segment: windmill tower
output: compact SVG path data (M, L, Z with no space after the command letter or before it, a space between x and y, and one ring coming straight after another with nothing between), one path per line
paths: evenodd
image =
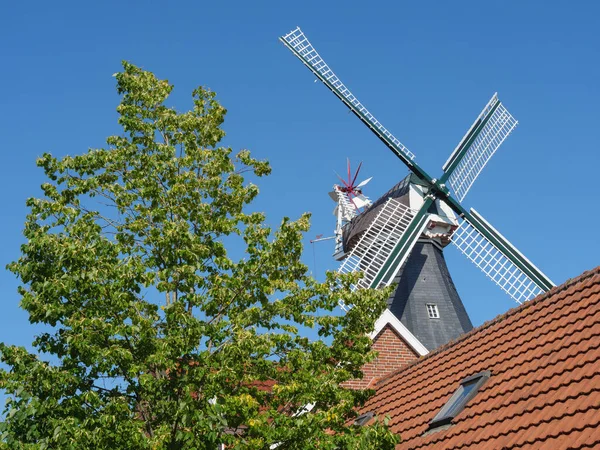
M471 330L472 325L448 270L443 252L444 248L450 243L452 234L459 224L452 210L441 202L429 207L429 221L418 238L404 265L395 274L391 283L397 287L388 300L388 308L415 336L427 349L434 349ZM353 253L361 253L360 257L363 262L378 258L376 254L389 241L395 227L394 213L392 207L398 203L412 210L417 210L423 203L426 186L419 182L416 176L411 174L403 179L344 226L341 231L342 249L333 255L337 260L345 260ZM340 266L345 272L351 260L349 259ZM364 250L357 249L359 241Z
M552 282L474 209L468 211L460 204L486 164L518 123L494 94L447 160L438 179L432 177L414 161L415 156L363 106L327 65L300 29L296 28L280 39L288 49L372 131L408 168L411 174L361 214L351 218L343 227L341 249L336 249L336 257L343 260L339 272L362 272L363 276L353 288L372 288L397 283L397 288L387 306L430 350L457 336L450 335L470 329L471 324L452 282L441 251L449 242L468 258L490 279L519 304L555 286ZM427 327L423 319L449 323L448 329ZM435 284L441 288L431 290Z

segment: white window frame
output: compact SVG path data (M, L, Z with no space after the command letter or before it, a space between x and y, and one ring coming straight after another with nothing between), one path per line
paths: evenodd
M437 304L428 303L426 305L428 316L431 319L439 319L440 317L439 308L438 310Z

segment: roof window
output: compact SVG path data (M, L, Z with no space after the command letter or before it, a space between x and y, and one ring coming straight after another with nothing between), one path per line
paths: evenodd
M358 426L363 426L367 424L374 416L374 414L372 411L362 414L356 418L354 424Z
M439 319L440 317L439 311L437 305L435 304L426 304L428 316L431 319Z
M484 371L466 378L461 382L459 387L430 423L429 428L430 430L451 423L452 419L460 413L468 402L475 396L480 388L492 374L488 371Z

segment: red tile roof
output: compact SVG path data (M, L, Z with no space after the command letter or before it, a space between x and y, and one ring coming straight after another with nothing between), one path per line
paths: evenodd
M509 449L516 448L533 449L600 448L600 266L574 279L470 332L458 340L383 378L376 385L377 392L360 412L374 411L381 417L387 415L391 416L390 427L403 438L397 449ZM464 378L485 370L493 374L476 395L454 419L450 427L428 434L428 424L451 396Z

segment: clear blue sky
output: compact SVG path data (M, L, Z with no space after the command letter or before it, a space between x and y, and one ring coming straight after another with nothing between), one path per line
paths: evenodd
M112 76L124 58L170 80L176 87L172 104L187 110L191 89L200 84L211 87L228 110L226 144L236 149L249 148L255 156L271 160L274 175L260 182L261 195L254 208L265 211L274 225L284 216L298 217L304 210L313 212L313 229L307 239L306 261L319 279L325 270L335 268L330 241L312 247L307 241L318 234L331 235L334 227L333 203L326 194L336 180L333 171L344 171L346 157L363 164L362 177L375 177L365 192L375 199L407 173L405 167L301 65L277 39L299 24L328 63L377 118L417 155L417 162L434 175L495 90L520 124L479 178L464 203L477 209L557 284L600 264L598 188L600 101L600 4L596 2L511 1L487 2L479 0L466 2L184 2L4 2L0 16L0 48L2 57L0 115L2 135L0 250L0 267L19 257L26 197L39 195L42 178L33 161L45 151L64 156L103 146L105 137L118 132L115 108L119 100ZM452 247L446 253L452 276L476 326L515 305ZM0 279L3 312L0 316L0 340L27 345L35 331L18 307L17 282L13 275L2 269Z

